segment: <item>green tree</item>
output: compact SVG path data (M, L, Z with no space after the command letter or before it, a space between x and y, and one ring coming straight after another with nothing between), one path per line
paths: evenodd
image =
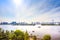
M27 31L26 30L24 40L29 40L29 35Z
M13 40L15 36L13 29L12 31L11 29L11 32L9 34L9 40Z
M18 40L16 38L18 37L14 34L11 34L13 35L9 35L11 36L11 40Z
M51 36L48 34L43 36L43 40L51 40Z
M0 28L0 40L2 39L2 28Z
M2 29L1 27L0 30L0 34L2 30Z
M3 40L9 40L9 34L10 34L8 30L6 30L6 32L4 34Z
M24 34L21 30L17 30L14 32L16 36L16 40L24 40Z
M3 29L0 28L0 40L8 40L8 38L6 34Z

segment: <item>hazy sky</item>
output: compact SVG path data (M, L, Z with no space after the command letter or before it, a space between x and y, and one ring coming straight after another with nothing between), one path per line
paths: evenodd
M36 21L34 22L38 21L42 22L43 21L51 21L53 19L56 21L60 21L60 0L0 0L0 21L9 21L7 22L14 21L18 21L16 22L25 21L27 22Z

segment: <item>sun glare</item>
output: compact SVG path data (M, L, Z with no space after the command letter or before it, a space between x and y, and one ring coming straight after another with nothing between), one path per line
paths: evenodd
M13 1L16 5L17 6L21 5L22 4L22 0L13 0Z

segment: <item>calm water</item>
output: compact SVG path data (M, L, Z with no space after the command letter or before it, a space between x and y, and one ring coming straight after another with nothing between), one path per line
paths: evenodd
M14 30L18 29L23 31L27 31L26 30L30 33L29 34L37 35L35 36L41 37L45 34L50 34L51 35L53 40L60 40L60 26L43 26L39 25L38 27L38 25L34 26L18 26L6 25L0 25L0 28L3 28L5 30ZM33 31L35 32L32 32Z

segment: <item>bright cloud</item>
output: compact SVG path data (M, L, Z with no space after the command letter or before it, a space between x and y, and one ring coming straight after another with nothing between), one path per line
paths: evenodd
M4 21L4 19L7 19L5 20L6 21L8 20L9 21L10 20L10 21L28 21L29 22L29 21L51 21L53 18L54 20L59 21L60 20L59 16L60 17L60 5L59 4L60 4L60 1L58 0L57 1L56 0L53 0L54 1L50 0L49 2L48 0L42 0L42 1L41 0L10 0L8 4L8 1L6 0L4 2L0 0L1 2L0 2L0 6L1 6L0 8L2 9L0 9L0 20L3 20ZM56 2L55 1L56 1ZM13 19L13 20L12 19Z

